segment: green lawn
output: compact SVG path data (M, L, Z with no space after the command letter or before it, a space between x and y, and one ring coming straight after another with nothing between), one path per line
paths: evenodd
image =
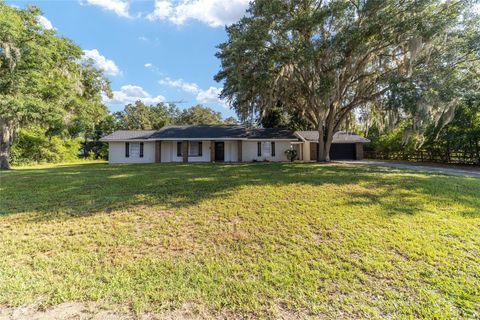
M0 173L0 304L16 306L40 301L46 306L67 301L97 301L110 306L124 306L137 312L172 310L188 306L202 310L208 314L235 317L323 316L329 318L399 318L480 318L480 179L346 165L288 164L244 164L234 165L190 164L115 165L91 163L82 164L30 167Z

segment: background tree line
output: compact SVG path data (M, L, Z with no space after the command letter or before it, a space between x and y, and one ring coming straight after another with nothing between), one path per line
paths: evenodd
M372 123L364 120L361 116L355 126L356 131L368 137L372 142L365 146L368 156L396 159L403 156L407 157L414 156L420 151L443 158L442 162L448 162L451 154L464 157L466 159L455 161L461 163L469 163L480 164L480 96L477 94L465 98L455 109L451 120L440 129L434 124L428 125L425 130L420 139L417 135L410 135L412 124L408 119L399 119L398 123L391 126L376 122Z
M230 117L222 120L221 113L199 104L183 110L174 105L163 103L159 103L155 105L145 105L142 101L138 101L133 104L126 105L123 111L113 112L114 113L105 112L100 118L90 122L84 121L78 121L70 126L64 131L53 131L41 125L33 124L24 126L17 131L16 137L11 148L11 163L15 165L21 164L45 162L60 162L69 161L81 158L94 159L107 159L108 153L108 144L99 141L102 137L118 130L145 130L158 129L168 125L228 124L237 124L236 118Z
M223 120L221 113L207 107L200 105L196 105L182 110L173 104L161 103L151 106L145 105L142 101L138 101L133 104L126 105L123 111L116 112L109 114L89 131L86 131L82 143L82 148L81 153L83 157L95 159L106 159L108 155L108 145L99 141L102 137L111 133L117 130L140 130L159 129L165 126L170 125L231 124L237 124L237 120L231 116Z

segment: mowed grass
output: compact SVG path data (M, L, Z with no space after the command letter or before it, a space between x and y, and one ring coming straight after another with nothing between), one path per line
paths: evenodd
M0 304L14 306L41 302L45 306L71 301L98 301L106 305L123 306L139 313L148 311L157 312L187 307L201 310L210 316L275 318L280 316L342 318L480 318L480 179L428 174L352 165L282 164L178 164L112 165L93 163L23 168L0 174Z

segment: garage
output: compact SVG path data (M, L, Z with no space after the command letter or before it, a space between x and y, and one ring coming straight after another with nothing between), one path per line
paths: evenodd
M352 143L335 143L331 145L330 152L330 160L356 160L357 158L356 148L356 144ZM310 142L310 160L314 162L317 158L318 152L318 143L314 143Z
M363 150L364 144L369 142L369 140L354 133L338 131L334 134L330 151L330 160L359 160L363 159ZM318 156L318 139L319 135L317 131L297 131L295 133L304 144L303 147L303 158L300 160L311 161L316 161Z
M353 160L357 159L356 154L356 145L353 143L335 143L331 145L330 154L331 161L332 160Z

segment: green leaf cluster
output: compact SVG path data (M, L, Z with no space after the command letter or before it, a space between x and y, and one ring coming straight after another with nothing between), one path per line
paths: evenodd
M10 147L21 129L25 128L46 136L64 139L75 139L82 132L90 128L107 114L107 108L103 105L101 93L111 96L110 84L101 71L95 68L92 61L85 61L81 48L69 39L56 34L55 30L46 30L37 22L41 13L37 7L30 6L25 9L14 8L0 0L0 167L9 168Z

